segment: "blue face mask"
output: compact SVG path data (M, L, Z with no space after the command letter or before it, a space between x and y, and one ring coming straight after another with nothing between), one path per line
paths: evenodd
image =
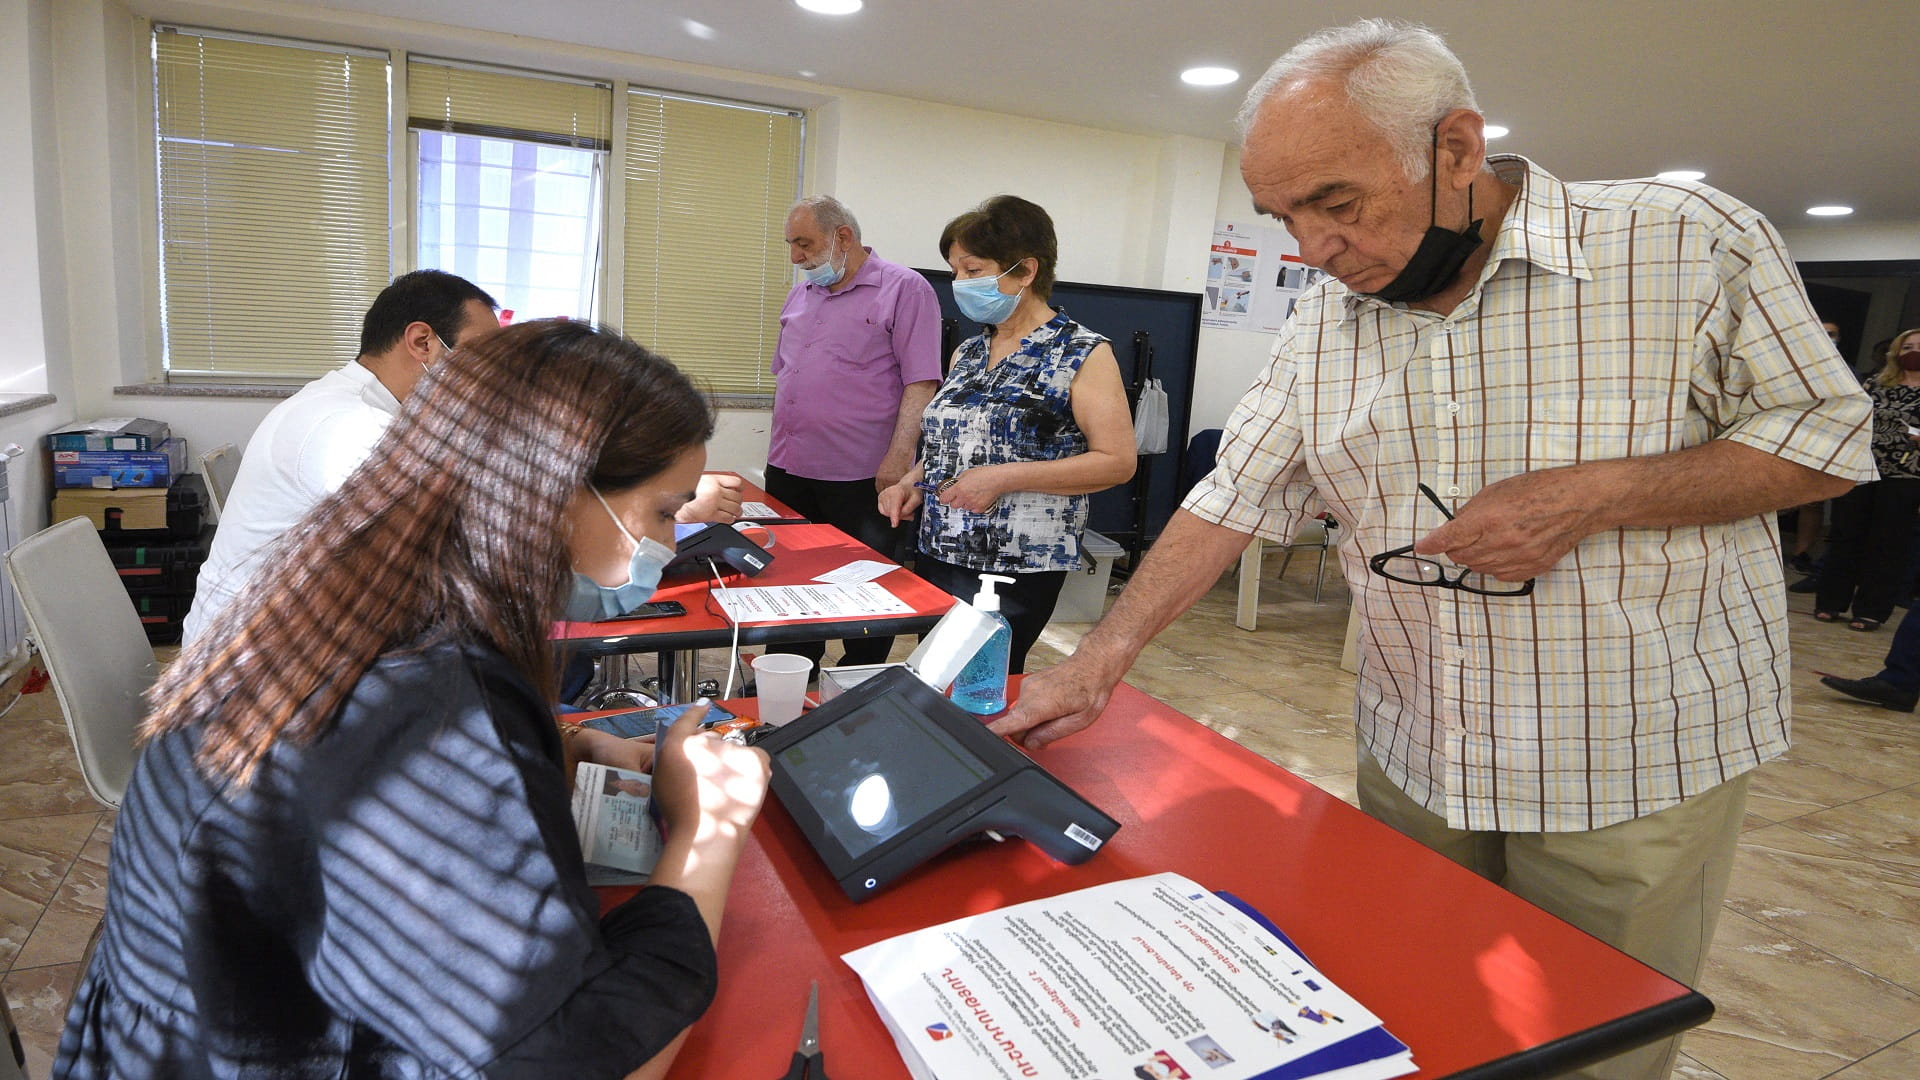
M838 281L844 272L844 259L839 267L834 266L834 245L830 244L827 255L816 267L802 267L802 274L809 283L823 287L830 287Z
M597 490L588 488L607 511L622 535L635 545L629 564L629 582L615 587L602 586L586 575L575 572L564 616L567 621L591 621L615 617L633 610L648 601L656 590L664 568L673 556L674 550L648 537L635 539Z
M953 280L951 288L955 303L963 315L974 322L986 325L997 325L1003 322L1012 314L1024 292L1024 287L1017 294L1005 294L998 289L998 280L1021 265L1017 261L1013 266L992 278L982 277Z

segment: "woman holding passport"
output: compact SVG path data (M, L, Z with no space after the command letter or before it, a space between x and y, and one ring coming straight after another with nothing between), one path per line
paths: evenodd
M601 918L572 825L561 737L552 719L555 672L549 625L602 590L647 583L671 549L674 514L695 490L713 420L705 400L674 366L621 337L573 321L527 323L484 338L430 371L366 463L289 535L268 571L158 680L141 736L147 741L116 825L104 928L69 1010L54 1076L658 1076L716 991L715 941L728 884L768 781L765 754L699 732L696 708L660 737L651 791L667 837L649 887Z

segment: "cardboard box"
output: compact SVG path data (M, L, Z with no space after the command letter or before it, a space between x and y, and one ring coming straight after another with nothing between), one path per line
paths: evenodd
M46 445L48 450L101 451L151 451L170 437L170 428L166 422L148 419L123 417L76 422L46 435Z
M128 488L113 490L86 488L65 488L56 491L52 501L50 525L75 517L85 517L98 530L108 530L110 512L117 511L118 529L145 531L167 529L168 491L164 488Z
M186 471L186 444L182 438L168 438L153 450L53 450L53 486L57 488L94 488L111 490L121 488L165 488Z

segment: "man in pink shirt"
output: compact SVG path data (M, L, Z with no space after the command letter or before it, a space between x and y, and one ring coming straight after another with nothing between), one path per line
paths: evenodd
M939 308L930 283L912 269L882 259L861 244L859 226L845 206L831 196L813 195L796 202L785 222L791 260L806 278L792 290L781 314L781 329L772 366L776 387L765 490L811 520L829 523L891 558L898 535L877 507L877 492L899 480L915 461L921 414L942 379ZM842 665L885 662L892 637L845 639ZM806 655L818 665L824 654L824 641L771 647L769 651Z

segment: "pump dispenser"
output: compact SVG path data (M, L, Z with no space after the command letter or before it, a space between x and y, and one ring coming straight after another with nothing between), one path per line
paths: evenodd
M964 668L953 684L950 698L961 707L977 715L992 715L1004 711L1008 705L1006 693L1011 645L1011 629L1005 617L1000 612L1000 598L995 591L995 583L1014 584L1015 578L982 573L980 587L971 605L998 626Z

